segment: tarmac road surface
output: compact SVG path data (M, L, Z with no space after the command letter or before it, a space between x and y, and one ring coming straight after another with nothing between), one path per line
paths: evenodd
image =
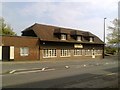
M89 62L85 61L87 62L78 63L78 61L70 62L67 61L67 65L66 63L63 64L62 62L60 65L56 64L59 66L53 65L51 65L51 68L40 70L36 70L29 72L31 71L23 71L10 74L6 74L2 75L3 82L2 83L3 88L118 88L118 80L119 76L118 61L113 59L114 60L110 60L110 61L106 59L106 61L100 62L102 61ZM67 67L65 66L68 65Z

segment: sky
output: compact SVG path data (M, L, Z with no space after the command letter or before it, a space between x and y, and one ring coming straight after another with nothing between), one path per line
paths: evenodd
M112 21L116 18L118 18L118 1L120 0L25 0L16 1L18 0L5 0L1 2L0 5L2 4L2 6L0 9L1 11L2 9L2 14L1 13L0 16L3 15L2 16L5 20L13 29L18 35L21 35L21 31L34 24L35 23L45 24L50 25L63 27L68 28L76 29L84 31L88 31L96 35L102 40L103 40L103 34L104 26L103 28L104 18L108 18L106 20L106 36L109 32L107 29L108 26L112 25L111 22Z

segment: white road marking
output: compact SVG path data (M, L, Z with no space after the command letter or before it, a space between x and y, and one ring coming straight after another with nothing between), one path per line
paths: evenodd
M18 72L13 73L15 74L22 74L35 72L43 72L43 70L34 70L36 71L30 71ZM47 69L49 70L44 70L45 71L49 71L54 70L56 69Z
M110 73L106 75L110 76L108 75L114 75L118 73Z
M43 71L47 68L42 68L42 72Z
M13 70L9 72L11 74L15 72L17 70Z
M110 64L106 62L105 64Z

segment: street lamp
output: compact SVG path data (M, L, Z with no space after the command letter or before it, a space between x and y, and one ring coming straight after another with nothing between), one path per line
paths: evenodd
M108 18L104 18L104 36L103 37L104 41L103 39L104 44L103 49L103 59L105 55L105 20Z
M108 18L104 18L104 44L105 42L105 20Z

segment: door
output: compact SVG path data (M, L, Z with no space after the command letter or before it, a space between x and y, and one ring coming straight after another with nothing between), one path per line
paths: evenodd
M0 62L2 59L2 46L0 46Z
M93 47L92 52L92 58L95 58L95 51Z
M10 46L2 46L2 60L5 61L9 61L10 59Z

